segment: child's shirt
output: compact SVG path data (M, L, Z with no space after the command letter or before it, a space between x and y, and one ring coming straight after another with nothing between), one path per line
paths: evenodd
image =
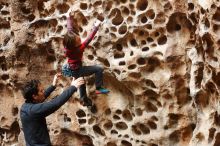
M68 64L69 64L71 69L78 69L80 65L81 67L82 62L82 58L84 50L92 40L97 32L98 28L99 27L94 26L93 30L92 31L85 41L83 41L83 42L80 46L76 48L72 48L70 49L64 48L65 54L65 55L68 59ZM67 26L68 32L73 31L72 23L70 17L68 17L67 20Z

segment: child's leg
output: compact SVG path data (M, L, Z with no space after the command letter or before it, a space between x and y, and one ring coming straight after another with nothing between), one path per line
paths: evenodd
M95 73L95 81L96 87L102 87L103 85L103 72L104 70L102 66L94 65L96 66L83 66L82 69L81 74L82 76L86 76L91 75Z
M63 65L62 69L62 73L64 76L71 77L75 77L76 79L80 77L83 77L82 71L83 71L81 66L79 69L73 70L70 68L68 64L64 64L66 65ZM90 100L87 96L86 89L86 85L84 84L82 85L81 85L79 89L80 95L80 100L83 101L83 105L88 106L92 106L92 103L91 98Z
M71 70L68 64L64 64L62 67L62 75L68 77L73 77L74 75L73 71ZM75 78L76 78L76 77L75 76Z
M80 95L80 99L86 98L87 96L86 89L86 85L84 84L82 85L81 85L79 89Z
M103 87L103 67L99 66L95 65L97 66L86 66L82 67L82 74L83 76L87 76L92 74L95 73L95 78L96 90L96 94L105 94L109 92L109 90L104 88Z
M69 77L73 77L77 79L77 78L81 77L81 68L74 70L72 70L68 64L64 64L62 68L62 74L65 76ZM86 85L84 84L82 85L81 85L79 89L80 95L80 99L83 100L83 98L87 97L86 92Z

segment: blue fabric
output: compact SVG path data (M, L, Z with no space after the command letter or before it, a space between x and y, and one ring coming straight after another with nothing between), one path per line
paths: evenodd
M69 65L70 64L64 64L62 67L62 74L65 76L69 77L73 77L77 78L87 76L94 74L95 74L95 81L96 87L102 87L103 83L103 69L102 67L97 65L91 66L80 66L80 68L75 70L72 70ZM80 97L81 99L86 98L87 98L86 90L86 86L84 83L81 87L80 85Z
M60 108L72 95L77 89L73 86L71 86L60 95L48 102L38 103L24 103L21 108L20 111L20 116L25 139L26 143L26 146L51 146L49 135L47 128L46 121L46 117L54 112ZM52 87L49 87L45 92L45 96L49 96L51 93L56 88Z
M109 90L104 88L100 88L96 90L101 94L104 94L109 93Z

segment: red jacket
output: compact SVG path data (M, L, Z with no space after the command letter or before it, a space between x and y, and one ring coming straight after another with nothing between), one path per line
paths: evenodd
M65 55L68 59L68 64L70 65L71 69L77 69L82 63L82 58L84 50L92 40L97 32L98 31L98 27L95 27L95 25L92 31L85 41L83 41L83 42L78 48L74 48L70 49L64 48L65 54ZM72 24L70 17L68 17L67 20L67 27L68 31L73 31Z

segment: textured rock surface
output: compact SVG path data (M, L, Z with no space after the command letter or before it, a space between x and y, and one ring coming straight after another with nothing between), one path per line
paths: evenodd
M91 29L96 18L100 19L103 23L93 42L84 54L85 65L102 64L105 68L105 86L111 90L110 95L94 95L94 76L87 77L88 94L98 106L98 114L92 114L79 104L77 93L60 109L47 119L51 137L53 144L58 145L80 146L83 142L97 146L210 146L220 146L220 108L219 104L220 74L219 64L220 54L220 0L190 0L186 1L176 0L67 0L0 0L0 78L0 145L24 145L23 135L19 117L19 110L23 100L19 89L24 81L34 78L40 79L46 85L52 82L53 76L65 61L62 50L62 38L66 31L66 14L68 10L72 10L71 14L82 38L85 38ZM70 84L70 79L63 78L60 83L54 95L58 94Z

